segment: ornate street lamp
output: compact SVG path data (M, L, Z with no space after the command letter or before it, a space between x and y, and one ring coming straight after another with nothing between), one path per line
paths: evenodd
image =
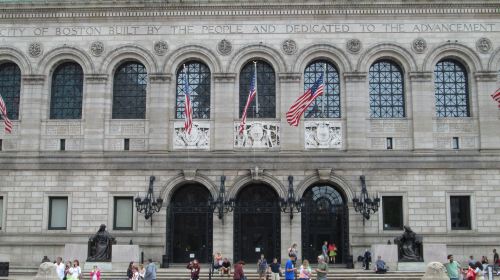
M225 213L231 212L234 210L235 204L235 200L233 199L226 200L225 195L225 182L226 176L222 174L221 178L221 182L219 191L217 199L215 200L212 198L209 199L209 206L214 213L217 211L218 213L218 218L222 220L223 222L223 217Z
M355 195L356 196L352 199L355 211L360 213L363 217L363 224L365 223L365 219L368 220L370 219L370 215L378 211L380 200L380 198L374 195L373 198L370 198L367 191L365 181L365 176L361 175L360 177L362 189L359 197Z
M295 199L294 191L293 186L293 176L290 175L288 178L289 183L288 194L286 198L287 199L281 198L280 199L280 207L282 212L286 213L290 213L290 223L293 219L293 213L300 213L304 207L304 203L305 204L303 199Z
M145 213L145 218L146 220L150 218L151 216L151 225L152 223L152 216L155 212L159 212L161 209L163 203L163 199L159 198L155 200L154 196L153 185L155 178L154 176L150 176L150 181L149 185L148 192L144 198L142 200L139 196L135 198L135 202L136 208L139 213Z

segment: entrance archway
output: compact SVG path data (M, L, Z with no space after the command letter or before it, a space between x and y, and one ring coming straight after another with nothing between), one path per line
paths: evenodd
M274 257L280 259L281 227L279 201L279 197L272 187L265 184L250 184L243 188L237 195L234 213L234 261L242 260L253 263L259 258L260 254L264 254L268 261Z
M302 246L303 258L314 262L322 252L321 248L324 242L330 243L334 242L337 248L336 263L344 263L347 258L349 245L348 226L348 210L345 196L340 193L335 187L327 184L317 184L308 188L304 193L303 198L305 202L305 206L301 213L302 227Z
M201 184L195 183L181 186L173 195L168 208L168 213L167 217L168 221L167 226L168 247L171 261L175 263L187 263L192 257L196 258L201 262L208 262L209 258L212 254L213 242L212 238L213 228L213 215L208 205L208 202L211 195L208 189Z

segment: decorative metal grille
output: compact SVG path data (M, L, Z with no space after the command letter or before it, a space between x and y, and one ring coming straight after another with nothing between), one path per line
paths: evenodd
M436 64L434 73L435 79L435 97L436 117L470 117L469 101L468 84L466 71L462 64L454 60L442 60Z
M391 61L384 60L375 63L370 67L369 76L370 109L371 109L370 118L400 118L405 117L404 86L403 75L400 67Z
M112 119L144 119L146 111L147 74L145 66L137 62L126 62L119 66L114 75L113 92L113 102Z
M80 65L74 62L67 62L58 66L55 70L52 77L50 112L50 119L81 119L82 110L83 88L83 71Z
M304 71L304 91L312 87L319 78L321 74L324 74L325 89L323 95L317 97L308 108L305 113L305 118L341 118L340 103L340 83L339 74L334 65L326 61L317 61L310 64Z
M0 94L6 104L7 110L8 118L12 120L17 120L19 117L20 90L21 82L21 72L19 68L16 64L12 63L4 63L0 65Z
M267 63L257 59L257 95L251 103L247 113L248 118L275 118L276 114L276 84L275 73L272 67ZM241 117L248 98L251 81L255 71L254 68L254 62L250 60L243 68L240 73L240 77L239 81L240 85L239 94L239 116ZM258 111L257 113L256 102L258 98Z
M187 70L189 89L193 111L193 119L210 119L210 99L211 77L210 69L205 64L198 62L189 62L185 64ZM184 68L180 67L177 73L176 96L176 119L183 119L185 111L185 102L183 78L184 72Z

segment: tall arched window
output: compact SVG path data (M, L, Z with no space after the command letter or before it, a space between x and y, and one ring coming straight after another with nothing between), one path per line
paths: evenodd
M57 67L54 71L52 78L50 109L50 119L80 119L82 114L83 84L83 71L80 65L74 62L65 62Z
M257 78L257 95L251 103L247 113L248 118L275 118L276 114L276 82L274 69L267 63L261 60L257 60L256 66ZM255 71L254 62L250 60L243 68L240 73L239 85L239 116L241 117L248 98L251 81ZM258 113L257 111L256 102L258 99Z
M469 99L467 75L465 68L462 64L454 60L448 59L437 62L434 72L435 80L434 84L435 88L435 97L436 117L470 117Z
M211 76L210 69L205 64L194 61L192 62L185 63L186 70L188 77L189 92L191 99L194 119L210 119L210 98ZM184 82L183 76L185 75L184 66L179 68L177 73L176 100L176 119L184 118L185 109Z
M370 118L400 118L405 117L404 86L403 74L399 66L393 62L388 60L376 61L370 68L369 73L370 114Z
M340 103L340 86L339 73L334 65L326 61L315 61L307 66L304 72L304 91L312 87L323 73L324 77L325 89L323 95L317 97L308 108L305 113L305 118L341 118Z
M118 67L114 75L113 92L113 102L112 119L144 119L146 111L147 72L145 66L138 62L130 61L132 62L125 62Z
M21 72L18 66L13 63L10 62L6 63L0 64L0 94L6 104L7 111L9 119L13 120L17 120L19 117L20 90L21 84Z

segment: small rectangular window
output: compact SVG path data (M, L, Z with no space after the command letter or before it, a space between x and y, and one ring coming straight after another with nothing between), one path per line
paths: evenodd
M124 140L124 150L127 151L130 149L130 139L126 138Z
M459 137L453 137L452 143L453 149L459 149Z
M68 197L49 197L49 223L48 230L63 230L67 229L67 221L68 201Z
M0 196L0 230L2 230L3 218L3 197Z
M0 139L0 151L4 150L3 149L3 139Z
M403 230L403 196L383 196L382 199L383 223L383 230Z
M114 197L114 221L113 230L133 230L133 197Z
M65 151L66 146L65 145L65 139L60 139L60 151Z
M388 150L394 149L393 148L393 139L392 137L388 137L387 139L386 137L386 146Z
M470 201L470 196L450 196L450 206L451 230L471 230L471 224Z

